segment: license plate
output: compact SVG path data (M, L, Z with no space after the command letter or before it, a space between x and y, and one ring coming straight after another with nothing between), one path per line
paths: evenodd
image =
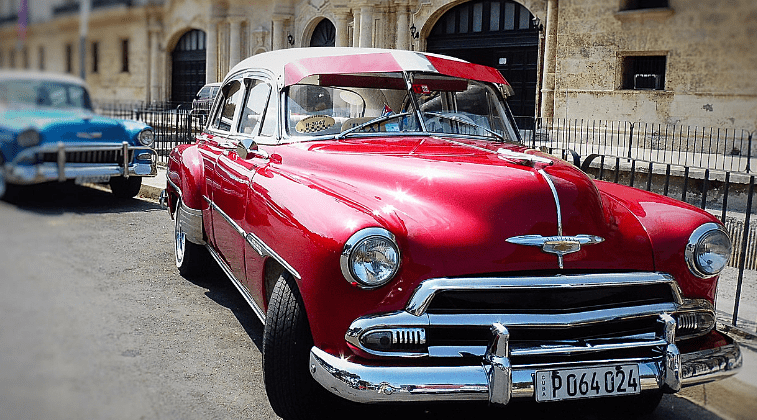
M107 183L110 179L110 175L93 175L91 176L79 176L75 178L75 183L79 185L89 183Z
M536 400L540 402L549 401L557 401L620 395L639 394L641 390L638 364L626 364L609 366L582 368L537 371L534 378L535 382L535 392Z

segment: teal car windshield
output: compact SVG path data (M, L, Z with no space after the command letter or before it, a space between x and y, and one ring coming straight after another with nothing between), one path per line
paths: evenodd
M0 105L20 104L32 106L38 106L62 109L92 109L90 98L85 88L79 85L62 82L43 80L27 80L16 79L0 81Z

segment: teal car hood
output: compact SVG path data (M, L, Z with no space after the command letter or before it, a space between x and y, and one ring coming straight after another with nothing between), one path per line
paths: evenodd
M41 143L60 142L73 143L84 142L88 143L97 142L109 143L126 141L133 144L135 135L144 124L133 122L141 126L132 133L126 127L129 123L100 116L89 111L80 109L12 108L0 111L0 122L3 130L17 133L29 129L35 129L40 133Z

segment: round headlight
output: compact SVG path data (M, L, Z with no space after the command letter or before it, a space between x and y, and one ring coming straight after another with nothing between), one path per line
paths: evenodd
M138 136L138 139L141 144L145 146L151 146L154 142L154 133L152 129L146 128L141 131Z
M40 137L39 132L33 129L29 129L20 133L17 137L17 143L22 147L29 147L38 145L40 142Z
M713 277L721 272L726 266L731 253L731 242L728 234L721 225L713 223L706 223L695 230L690 237L686 249L685 255L687 264L691 272L698 277L703 278Z
M370 289L382 286L391 280L398 271L400 263L400 253L393 234L382 228L366 228L354 234L346 243L341 256L340 263L343 275L350 283L359 285L360 287Z

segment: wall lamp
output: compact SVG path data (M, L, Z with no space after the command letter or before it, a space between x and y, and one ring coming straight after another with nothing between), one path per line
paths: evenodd
M293 46L294 44L294 37L293 37L290 32L287 37L287 41L290 46Z
M414 39L418 39L420 34L419 33L419 32L413 23L410 29L411 38Z

